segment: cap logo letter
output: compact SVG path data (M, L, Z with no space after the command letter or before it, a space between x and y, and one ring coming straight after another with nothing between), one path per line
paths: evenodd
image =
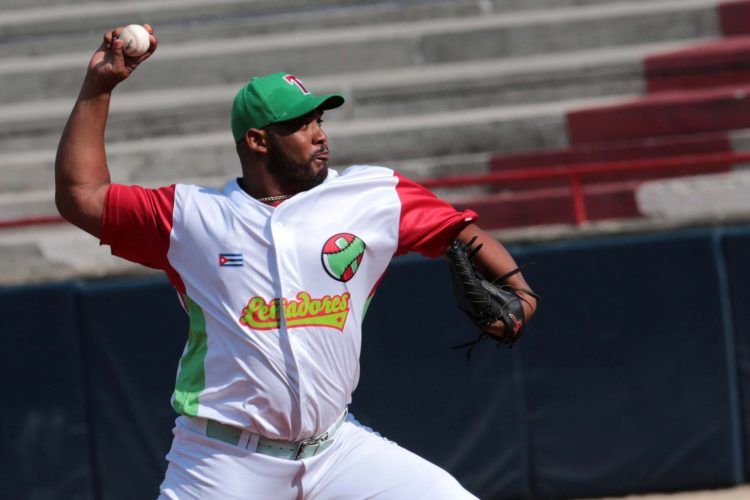
M296 76L292 75L287 75L283 77L285 78L284 79L288 84L292 85L296 85L305 95L310 94L310 93L302 83Z

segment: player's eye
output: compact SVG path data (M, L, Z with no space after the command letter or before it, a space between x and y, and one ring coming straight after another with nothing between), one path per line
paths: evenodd
M317 125L320 126L324 123L324 120L322 118L318 118L317 121Z
M293 123L295 124L294 129L295 130L306 130L311 122L309 120L301 119Z

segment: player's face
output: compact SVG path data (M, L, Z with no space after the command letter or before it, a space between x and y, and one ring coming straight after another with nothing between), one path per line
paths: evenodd
M269 130L268 138L269 142L269 172L282 184L302 190L307 190L318 185L324 181L327 175L328 153L328 145L327 136L322 128L322 112L316 111L298 119L273 125Z

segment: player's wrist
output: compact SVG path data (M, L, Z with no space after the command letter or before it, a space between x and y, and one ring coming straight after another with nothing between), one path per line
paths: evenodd
M115 85L107 85L99 79L87 75L80 90L78 98L80 100L109 100L111 96L111 93Z

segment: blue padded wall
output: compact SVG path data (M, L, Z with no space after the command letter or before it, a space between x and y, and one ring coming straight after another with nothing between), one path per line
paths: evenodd
M539 271L532 282L544 301L522 346L535 491L542 498L615 495L636 491L665 491L735 484L732 424L739 416L731 404L718 278L711 236L708 231L650 236L608 238L525 248L518 258L540 262Z
M0 368L0 378L3 382L3 410L0 414L0 444L4 453L0 464L0 497L12 499L51 500L60 498L87 500L95 495L90 455L79 344L75 285L67 284L1 289L0 296L0 348L4 356Z
M744 469L745 477L750 477L750 462L747 458L750 453L750 230L746 229L727 232L723 242L729 286L729 291L732 303L732 317L737 355L737 370L739 374L738 397L742 410L742 416L741 429L743 433L742 449L744 458Z
M112 281L87 285L81 292L81 313L84 324L83 332L85 361L91 389L92 432L102 500L156 498L166 467L165 456L170 447L175 416L170 404L178 361L187 337L187 318L180 305L175 291L162 279Z

